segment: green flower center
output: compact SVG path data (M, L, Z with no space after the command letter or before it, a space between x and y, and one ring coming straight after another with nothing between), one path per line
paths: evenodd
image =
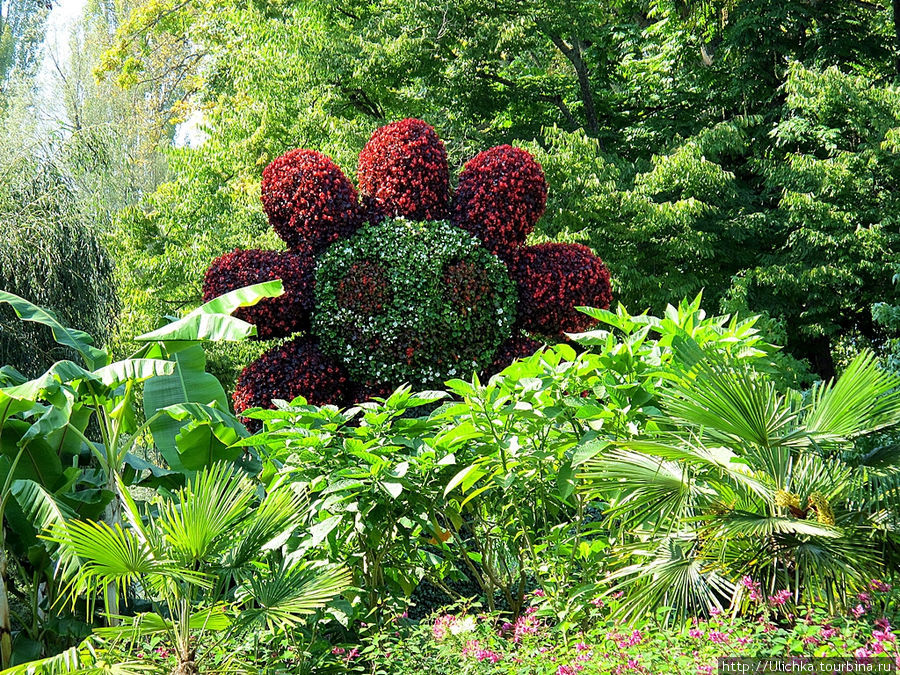
M451 377L467 377L489 364L501 344L509 337L515 320L516 291L504 264L465 231L445 221L415 222L399 218L365 226L350 238L333 243L319 261L316 273L316 307L312 328L324 351L342 362L355 379L395 384L436 385Z

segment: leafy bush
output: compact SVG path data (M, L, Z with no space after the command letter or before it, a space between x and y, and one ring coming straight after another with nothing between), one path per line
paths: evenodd
M6 179L0 192L0 230L3 240L0 250L0 288L31 299L38 304L55 311L66 325L91 332L102 345L109 339L115 326L119 308L112 260L96 234L77 217L62 176L55 175L51 167L34 167L21 159L3 167ZM30 376L35 376L58 360L72 357L72 351L54 342L46 332L20 322L7 308L0 308L0 363L13 366Z

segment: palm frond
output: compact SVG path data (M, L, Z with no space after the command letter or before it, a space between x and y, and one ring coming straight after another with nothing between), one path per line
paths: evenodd
M228 545L229 537L238 522L248 516L249 506L255 494L254 486L242 475L221 463L200 471L176 494L176 499L165 503L160 509L159 524L176 556L184 562L194 562L204 560L219 552Z
M874 354L867 350L856 356L837 380L816 386L813 391L810 409L803 422L808 434L820 443L838 443L900 423L900 377L881 369Z
M269 630L286 630L299 625L306 617L324 606L348 586L352 578L348 569L341 567L317 568L301 562L292 564L285 563L279 567L270 568L269 573L264 575L259 574L246 576L236 595L239 599L251 602L251 607L243 613L242 619L250 623L264 622Z
M643 453L620 449L614 449L604 456L594 459L587 463L582 477L586 482L586 489L595 497L601 495L612 502L605 515L611 517L625 517L630 524L635 525L652 521L658 529L664 527L683 512L691 497L701 486L693 481L686 465L678 462L660 459Z
M617 570L607 576L605 582L611 584L610 591L625 591L625 598L613 616L623 621L631 622L654 615L658 610L665 608L669 609L665 620L681 620L693 616L708 614L714 609L723 609L723 603L733 594L734 584L721 574L716 562L698 554L693 541L666 538L650 551L647 557L639 562Z
M689 375L662 396L664 410L674 418L675 424L685 424L703 429L705 433L730 445L744 446L750 444L765 448L781 445L791 441L796 433L798 412L790 399L777 391L775 384L747 366L736 366L715 362L699 361Z
M129 584L141 581L145 583L170 579L204 586L209 584L205 575L179 566L170 561L158 559L148 545L129 530L123 530L118 524L114 527L102 522L84 521L70 521L55 524L45 537L71 552L81 560L81 565L66 586L65 593L73 604L81 593L87 594L90 605L95 597L110 587L116 587L123 596Z
M225 567L231 570L240 569L256 557L260 550L268 550L284 543L284 540L305 520L308 509L308 500L305 494L294 489L290 486L283 486L269 492L265 498L239 530L233 549L225 554Z

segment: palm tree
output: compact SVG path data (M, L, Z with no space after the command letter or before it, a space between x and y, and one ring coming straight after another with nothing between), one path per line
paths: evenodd
M670 619L708 613L715 608L746 606L781 591L780 600L825 602L833 609L846 605L852 594L886 571L886 551L896 539L900 500L900 446L888 443L866 452L861 441L900 422L900 378L879 369L872 354L864 351L851 362L839 380L821 383L808 392L780 391L769 377L746 362L736 362L703 352L690 338L683 338L677 347L680 362L688 364L662 396L658 431L610 445L606 454L589 463L585 472L587 491L610 502L606 515L625 541L620 561L608 578L613 590L628 591L620 615L629 620L661 607L673 608Z
M138 588L150 598L153 611L115 618L118 625L100 628L82 644L61 655L8 670L9 674L78 672L119 673L146 671L146 665L128 655L139 641L157 635L178 657L171 675L193 675L214 648L251 630L293 629L349 585L350 575L344 568L314 566L296 554L285 552L284 542L305 523L308 512L305 495L290 484L275 484L260 502L256 499L257 485L225 464L218 464L200 472L170 500L158 498L155 511L143 517L126 489L122 490L127 528L102 522L72 520L55 523L46 537L79 562L65 587L65 596L70 603L85 597L90 612L101 594L117 591L123 598L129 588Z

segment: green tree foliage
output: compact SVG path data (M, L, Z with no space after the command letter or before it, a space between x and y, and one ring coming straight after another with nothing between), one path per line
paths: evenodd
M256 185L261 168L282 152L297 146L320 147L353 175L353 152L379 124L405 116L425 117L439 129L457 166L483 147L502 142L525 144L537 153L550 177L550 202L538 238L580 240L607 256L619 299L660 312L670 299L704 290L708 300L729 310L745 307L764 314L786 336L788 348L825 376L834 372L832 348L850 335L877 341L867 307L893 293L883 266L898 254L893 234L893 147L898 111L894 85L894 28L888 7L860 2L815 3L738 0L727 3L649 2L621 0L611 3L467 0L451 4L426 1L236 3L194 2L135 3L99 69L124 85L179 80L184 100L171 108L173 115L191 108L202 115L208 139L201 147L180 149L171 154L172 180L120 220L126 253L147 271L126 282L135 318L140 321L197 296L202 264L232 247L253 243L264 230Z
M3 164L4 181L0 187L0 231L4 240L0 252L0 289L33 299L37 303L58 313L63 322L78 329L90 331L103 343L112 333L119 304L115 288L113 262L95 234L73 214L73 198L65 182L52 165L41 165L19 157ZM21 323L5 307L0 312L0 362L14 366L26 374L35 375L57 360L72 356L67 349L56 344L46 332Z

